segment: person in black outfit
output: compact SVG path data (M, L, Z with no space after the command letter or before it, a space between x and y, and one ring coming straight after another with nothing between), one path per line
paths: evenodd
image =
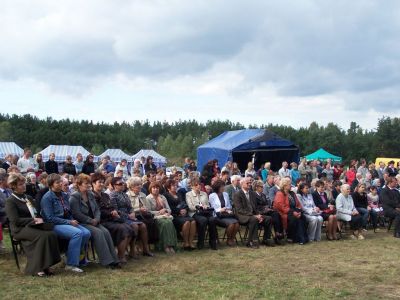
M58 165L56 161L55 163L55 154L53 153L51 153L49 157L49 159L45 164L45 170L47 174L51 174L54 173L58 174Z
M151 171L155 172L157 171L157 167L156 166L153 162L153 158L152 156L148 156L146 160L146 164L144 166L145 174L146 174Z
M63 166L63 172L68 174L71 175L76 175L76 170L75 166L72 162L72 157L69 155L67 155L66 160Z
M377 222L378 218L377 213L368 206L368 202L367 195L365 191L366 189L366 185L360 182L352 195L354 205L362 217L362 226L365 230L368 222L368 218L370 215L374 230L376 230L377 226Z
M185 200L182 196L182 194L178 194L177 191L178 185L176 181L170 178L165 184L166 191L164 195L167 200L171 210L171 213L174 217L173 221L178 235L182 237L184 244L183 243L184 250L193 250L196 248L193 242L197 231L196 222L193 218L188 216L188 207Z
M95 167L93 154L92 156L91 154L87 156L82 169L82 173L87 174L85 175L90 175L94 173L95 173Z
M272 202L268 200L266 196L263 192L264 186L263 182L261 180L257 180L253 182L253 191L255 191L255 194L257 209L261 214L270 217L272 220L272 224L274 228L275 234L275 242L279 245L283 245L284 231L282 223L280 216L278 212L272 208Z
M324 181L320 180L316 182L315 187L316 190L312 193L313 200L316 206L320 209L323 220L327 222L327 236L328 240L337 240L337 226L336 211L333 203L329 203L327 194L325 191L325 186Z
M386 217L392 218L395 226L394 233L394 237L400 238L400 192L396 189L397 185L397 179L394 177L388 177L386 186L381 190L380 198L382 202L383 210Z
M333 201L335 201L337 197L341 192L341 188L342 182L339 180L335 180L333 183L333 189L332 191Z

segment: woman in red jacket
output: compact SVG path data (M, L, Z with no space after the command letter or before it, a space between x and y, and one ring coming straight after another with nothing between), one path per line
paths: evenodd
M277 210L281 217L283 226L286 230L288 239L292 239L293 241L298 243L302 245L308 242L308 238L305 226L306 222L305 218L302 213L302 208L300 203L295 194L290 190L291 186L291 182L290 178L282 178L280 185L280 189L276 194L273 206L275 210Z

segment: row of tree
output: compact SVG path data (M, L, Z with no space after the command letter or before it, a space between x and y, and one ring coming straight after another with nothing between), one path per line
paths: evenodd
M0 114L0 141L13 141L22 147L30 147L35 153L51 144L62 145L81 145L93 153L98 154L109 148L119 148L131 155L142 149L154 149L168 158L171 163L181 164L184 157L188 156L196 158L196 151L198 146L227 130L234 130L246 128L241 124L228 121L209 121L205 123L200 123L194 120L180 121L172 123L160 122L139 121L108 124L108 123L95 123L85 120L79 121L67 119L55 120L51 118L41 119L31 115L14 115ZM253 125L249 128L266 128L285 138L290 140L299 145L302 155L306 155L322 147L332 153L343 157L345 161L355 158L365 158L372 161L377 157L400 157L400 118L381 117L375 130L364 130L354 122L350 122L350 126L346 131L332 122L323 127L313 121L309 126L296 129L290 126L268 124L259 126Z

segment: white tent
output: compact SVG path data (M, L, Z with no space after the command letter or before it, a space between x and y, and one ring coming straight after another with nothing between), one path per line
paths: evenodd
M132 161L136 160L134 159L139 159L142 157L148 158L147 157L152 155L154 164L158 167L162 166L166 166L167 162L167 159L153 150L149 150L143 149L141 150L132 156Z
M111 161L117 162L121 162L122 159L126 159L128 163L132 161L132 157L127 154L120 149L108 149L97 157L101 160L104 156L108 155L109 156Z
M77 153L81 153L84 159L91 153L84 148L85 147L80 146L58 145L50 145L38 153L42 153L43 161L47 161L48 160L51 153L55 153L55 161L58 162L63 162L66 160L66 156L69 155L71 156L73 161L75 160Z
M4 159L8 154L17 155L20 157L23 155L23 149L13 142L0 142L0 159Z

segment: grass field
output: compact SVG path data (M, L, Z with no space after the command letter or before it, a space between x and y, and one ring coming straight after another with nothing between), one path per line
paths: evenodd
M338 241L324 241L303 246L290 244L283 247L250 249L241 246L234 248L221 247L218 251L207 250L179 253L173 257L158 253L156 258L142 258L138 261L131 261L121 270L106 270L95 264L88 266L84 274L77 275L65 272L61 267L56 269L57 276L45 279L22 275L17 269L11 254L0 255L0 299L161 299L320 299L342 298L347 299L395 299L400 298L399 280L400 276L400 240L393 237L383 229L380 233L367 232L365 241L356 241L345 239ZM7 234L4 239L8 242Z

